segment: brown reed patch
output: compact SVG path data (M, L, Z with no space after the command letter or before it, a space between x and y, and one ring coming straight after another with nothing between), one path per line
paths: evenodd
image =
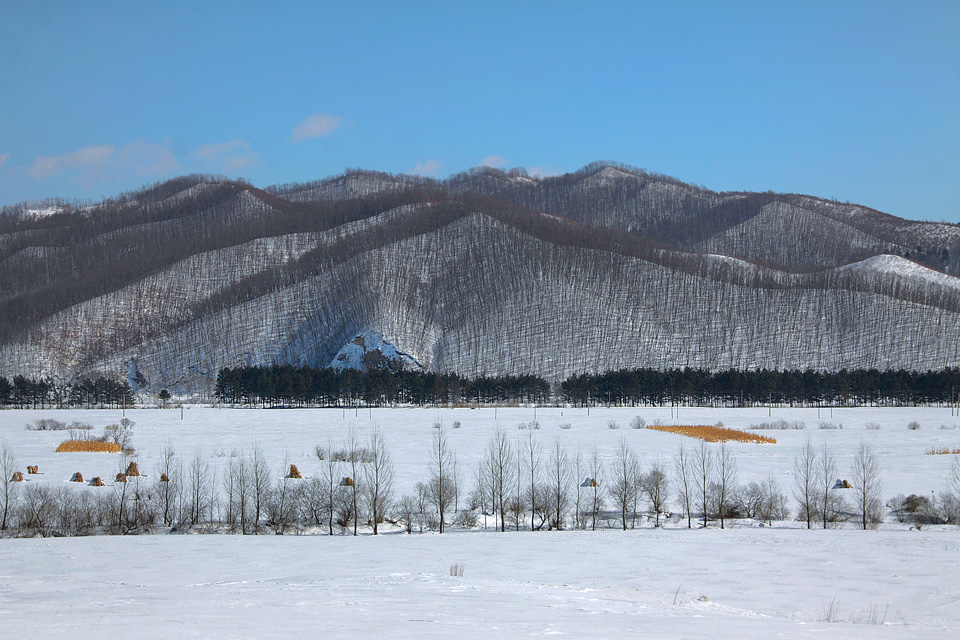
M287 477L293 479L302 479L302 476L298 469L296 465L292 464L290 466L289 472Z
M124 474L125 476L129 476L136 477L141 475L138 470L138 466L136 462L130 462Z
M163 473L160 477L160 482L169 482L169 477L166 475L168 474Z
M735 442L754 443L776 444L776 439L756 434L719 426L703 425L687 425L673 426L651 425L646 428L660 431L682 435L703 440L707 442L724 442L731 441Z
M38 465L30 466L29 464L27 467L27 473L30 474L38 474Z
M11 478L11 482L24 482L22 472L18 471L15 471L12 476Z
M105 484L102 478L98 476L93 478L90 483L90 486L96 486L100 487L105 486Z
M926 451L925 450L925 454L930 455L960 455L960 448L951 449L947 448L933 448Z
M67 440L60 443L55 452L89 452L116 453L120 451L121 447L118 443L107 442L88 440Z
M84 482L84 479L82 473L78 471L74 473L71 479L71 482L76 482L80 483Z
M115 482L119 483L123 483L127 482L126 477L123 473L117 473L116 477L115 478Z

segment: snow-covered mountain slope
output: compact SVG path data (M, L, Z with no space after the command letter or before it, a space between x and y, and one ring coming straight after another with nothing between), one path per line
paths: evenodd
M707 253L686 251L621 230L535 210L511 202L426 182L358 198L297 202L238 183L189 181L90 208L81 216L64 216L61 226L24 219L1 228L0 315L0 375L28 374L64 378L97 371L122 378L134 366L150 387L208 388L220 367L252 364L363 365L364 361L397 358L409 366L470 375L536 373L555 380L575 373L630 367L829 369L869 367L923 369L960 365L960 280L894 254L896 247L855 228L844 245L842 222L824 223L812 209L776 200L730 229L694 242ZM719 196L650 176L649 194L674 192L707 205ZM628 184L638 176L614 167L569 181L589 184ZM522 187L547 182L516 173L476 172L477 179ZM786 255L805 263L803 271L776 266L776 257ZM778 245L755 244L779 229L785 239ZM820 264L863 253L868 255L833 267ZM806 253L798 235L815 240ZM742 257L760 251L759 262Z

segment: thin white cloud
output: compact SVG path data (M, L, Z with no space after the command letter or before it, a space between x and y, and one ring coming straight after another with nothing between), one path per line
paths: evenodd
M408 173L413 175L434 176L438 174L441 164L436 160L431 158L423 162L419 163L412 169Z
M28 171L28 175L37 180L42 180L51 176L65 171L76 170L83 172L101 172L117 148L112 145L91 145L75 151L54 156L38 156L34 164Z
M169 174L181 170L182 166L173 153L166 144L155 144L138 141L119 146L113 156L115 164L114 171L118 179L131 171L138 176L147 176Z
M482 166L494 168L503 168L507 165L507 160L505 157L497 155L486 156L483 160L481 160L478 166Z
M202 164L216 167L219 171L232 172L249 167L257 163L258 159L257 154L251 151L249 143L241 139L235 139L227 142L203 144L194 151L193 156Z
M167 174L181 169L181 165L166 144L154 144L141 141L136 141L119 146L111 145L91 145L75 151L53 156L39 156L26 174L36 180L44 180L51 177L64 174L70 175L83 185L112 180L121 180L132 177Z
M342 117L328 114L318 114L312 115L298 123L291 133L291 141L298 142L309 139L328 135L341 126L342 122Z
M9 158L10 156L9 152L4 154L0 155L0 169L1 169Z

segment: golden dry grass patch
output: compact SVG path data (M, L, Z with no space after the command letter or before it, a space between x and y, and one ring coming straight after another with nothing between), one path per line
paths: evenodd
M724 442L731 441L736 442L770 444L776 444L776 439L756 434L720 426L706 425L681 425L675 426L651 425L646 428L660 431L682 435L703 440L707 442Z
M116 453L120 451L121 447L119 443L106 442L91 440L67 440L60 443L55 452L87 452Z
M960 448L951 449L942 447L940 448L932 448L924 452L928 455L960 455Z

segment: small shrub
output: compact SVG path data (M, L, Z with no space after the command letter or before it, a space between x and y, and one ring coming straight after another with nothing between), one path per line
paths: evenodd
M520 422L517 426L518 430L527 430L528 428L528 424L524 422Z
M821 422L818 427L819 429L824 430L842 430L843 428L842 423Z
M869 430L879 430L881 426L877 423L873 422L870 422L866 423L865 428Z
M464 573L464 569L465 567L464 563L453 563L450 568L450 576L459 577L463 577Z
M632 419L630 424L631 428L636 429L644 429L646 426L646 422L641 416L637 416Z
M439 422L434 422L432 426L434 430L435 429L439 429L438 430L442 428L442 424Z
M566 423L560 423L559 428L564 430L568 430L572 428L572 423L568 422L564 422Z
M908 430L919 430L921 429L921 425L916 421L911 421L907 426Z
M26 430L43 431L52 431L67 430L69 427L64 423L54 419L38 419L33 422L26 425Z
M620 428L618 423L615 421L610 420L607 424L607 428L611 430L616 430Z
M540 428L540 423L536 420L534 420L529 423L529 427L533 430L539 430Z
M461 427L462 426L460 421L454 421L452 425L452 428L455 429L460 429Z
M478 517L476 512L469 510L459 511L455 519L455 525L468 529L472 529L477 525Z
M958 429L958 425L954 424L953 425L941 424L940 427L941 430L954 430Z
M796 421L790 422L784 419L780 419L770 422L764 422L757 424L751 424L749 428L751 430L804 430L806 427L805 423L801 421Z

